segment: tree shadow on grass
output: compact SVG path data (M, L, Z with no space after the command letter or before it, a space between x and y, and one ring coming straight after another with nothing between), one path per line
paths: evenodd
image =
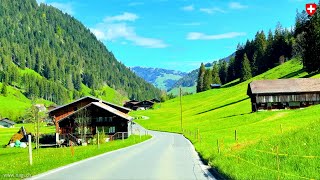
M212 109L197 113L196 115L204 114L205 113L215 110L225 107L231 105L244 101L250 98L248 97L237 101L226 104L218 107L216 107Z
M238 80L234 82L224 86L221 87L224 88L228 88L236 85L242 82L239 80Z
M306 69L301 69L299 70L298 70L294 72L292 72L280 78L281 79L285 79L294 77L306 71L304 70Z
M313 76L318 74L320 72L313 72L308 74L304 76L302 77L304 78L309 78Z

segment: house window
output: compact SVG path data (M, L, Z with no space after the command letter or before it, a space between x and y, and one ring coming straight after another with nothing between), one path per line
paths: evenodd
M109 127L109 133L115 133L115 127L113 126L111 127Z

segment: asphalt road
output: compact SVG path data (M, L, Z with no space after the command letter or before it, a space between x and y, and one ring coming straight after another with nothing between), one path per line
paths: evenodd
M32 179L105 179L109 180L142 179L146 180L159 179L163 180L178 179L186 180L189 179L213 179L212 175L205 170L204 165L200 162L199 158L190 142L181 135L170 133L148 131L153 137L153 138L145 142L126 148L105 154L98 157L87 160L50 171L31 178ZM135 126L134 129L137 130L141 127Z

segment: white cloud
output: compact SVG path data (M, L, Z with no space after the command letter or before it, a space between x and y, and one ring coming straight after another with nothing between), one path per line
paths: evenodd
M185 6L181 8L182 10L187 11L193 11L195 9L194 6L195 5L188 5L190 6Z
M217 12L219 13L223 13L227 12L225 11L224 10L217 7L212 7L214 8L200 8L200 11L208 14L212 14Z
M123 14L114 16L108 16L103 20L107 22L122 21L134 21L139 18L136 14L125 12Z
M207 35L203 33L195 32L191 32L187 34L187 39L190 40L211 40L228 39L233 38L241 36L245 36L247 34L243 32L233 32L221 34L211 35Z
M90 29L92 33L96 35L96 37L100 40L105 40L114 42L118 40L121 40L121 42L126 41L131 42L136 45L139 46L150 48L164 48L168 46L166 43L159 39L144 37L137 34L134 27L128 25L125 21L133 21L139 17L137 16L132 16L134 15L130 13L126 13L130 15L124 15L125 13L122 15L104 18L106 19L101 23L97 24L96 27ZM116 21L121 21L119 22L114 22Z
M232 2L230 3L229 4L229 8L234 9L244 9L249 7L246 5L242 5L241 3L237 2Z

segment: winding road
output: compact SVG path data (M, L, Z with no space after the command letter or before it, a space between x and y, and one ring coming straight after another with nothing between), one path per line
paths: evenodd
M107 153L72 164L56 169L47 172L30 178L31 179L94 179L121 180L142 179L146 180L159 179L164 180L175 179L173 180L180 179L184 180L191 179L201 180L208 179L215 179L207 170L207 166L203 165L190 142L184 137L178 134L151 131L147 131L153 136L150 140L122 149ZM136 125L132 128L137 132L143 130L140 126Z

